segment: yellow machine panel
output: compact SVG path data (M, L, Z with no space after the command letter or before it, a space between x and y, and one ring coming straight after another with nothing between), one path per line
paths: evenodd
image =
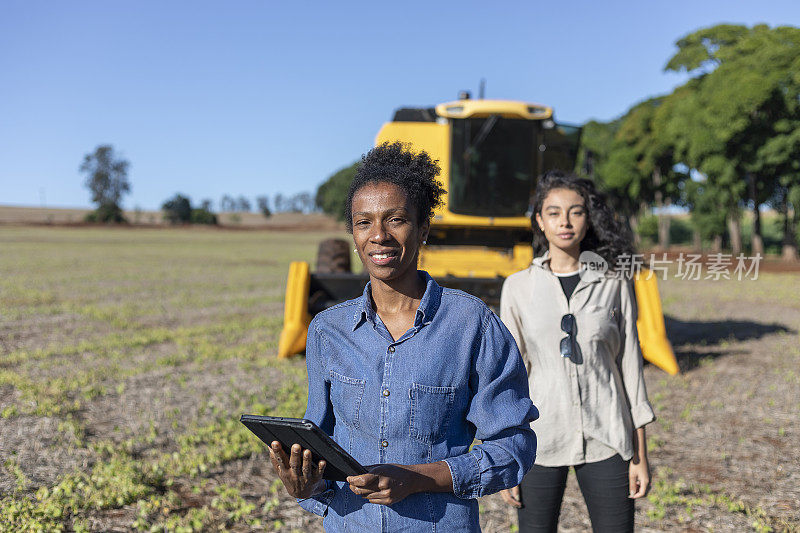
M311 318L308 307L310 280L310 274L309 263L302 261L295 261L290 264L285 297L284 322L278 346L278 357L283 358L305 351L307 333Z
M420 253L420 259L419 268L427 271L434 277L438 277L503 278L528 267L533 259L531 246L516 245L510 253L489 248L469 247L440 247L426 246Z
M656 276L647 270L644 270L636 276L634 281L638 310L637 330L639 335L639 342L645 359L670 374L675 376L679 371L679 367L672 347L667 337L664 318L658 289Z

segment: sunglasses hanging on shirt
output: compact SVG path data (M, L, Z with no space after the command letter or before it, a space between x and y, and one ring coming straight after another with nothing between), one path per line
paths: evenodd
M576 328L575 316L571 314L565 314L561 319L561 330L568 335L560 340L560 353L562 357L569 358L573 358Z

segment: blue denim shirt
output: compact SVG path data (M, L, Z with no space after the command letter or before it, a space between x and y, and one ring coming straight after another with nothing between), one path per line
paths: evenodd
M412 328L395 341L372 307L369 283L360 298L339 304L317 315L310 325L306 351L309 389L306 417L317 424L363 465L428 463L443 460L448 464L453 480L453 493L417 493L389 506L373 504L352 493L345 482L327 482L327 490L300 502L300 506L323 517L326 532L399 531L480 531L477 498L518 484L535 460L536 438L529 424L539 416L529 397L527 375L515 341L498 317L480 300L461 291L440 287L426 272L420 271L427 284ZM475 437L483 442L470 448Z

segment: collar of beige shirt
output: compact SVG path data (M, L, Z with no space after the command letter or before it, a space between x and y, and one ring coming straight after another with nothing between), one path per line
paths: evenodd
M587 268L582 262L579 271L581 281L587 284L591 283L598 282L605 277L605 273L595 270ZM551 272L549 261L550 263L549 250L542 255L533 259L532 265L547 271Z

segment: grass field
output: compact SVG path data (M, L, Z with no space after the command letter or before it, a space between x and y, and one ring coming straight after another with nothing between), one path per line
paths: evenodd
M322 530L319 520L301 511L276 482L259 441L239 425L240 412L302 415L305 403L305 366L302 357L280 362L274 354L281 325L285 279L289 260L313 260L318 241L335 233L247 231L204 229L121 229L0 226L0 531L81 531ZM646 369L649 391L660 419L649 428L656 485L648 499L637 506L637 520L643 531L682 530L798 530L800 489L800 336L800 274L763 274L757 282L667 281L661 284L668 325L684 374L671 378L649 365ZM484 531L512 530L513 514L494 496L481 500ZM561 518L566 531L583 531L589 524L572 479Z

